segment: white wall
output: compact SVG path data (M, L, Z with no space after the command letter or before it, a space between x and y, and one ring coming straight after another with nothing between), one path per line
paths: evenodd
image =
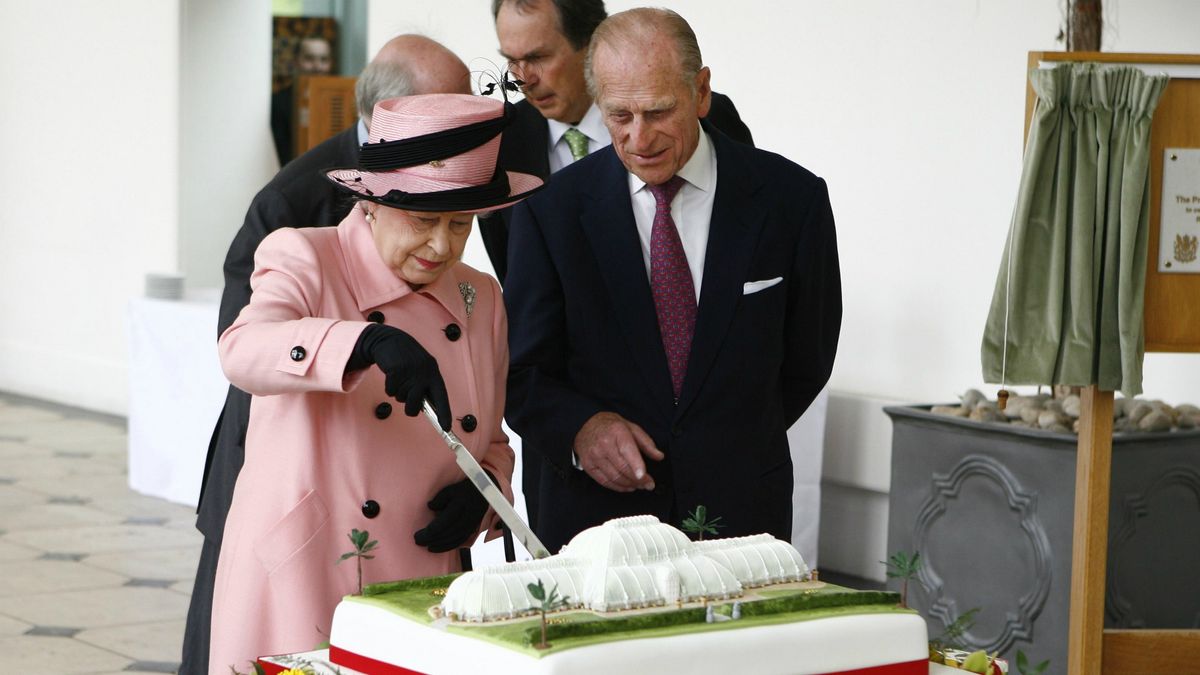
M117 4L73 0L59 3L7 2L0 4L0 139L4 159L0 164L0 346L0 389L120 414L127 410L127 346L125 312L127 299L141 293L146 272L187 273L189 287L220 285L223 256L253 194L276 170L269 133L269 3L222 0L125 0Z
M126 402L124 311L126 298L141 291L144 272L175 269L178 195L179 5L161 0L127 0L119 5L75 0L55 3L9 2L0 3L0 90L0 244L0 389L117 413Z
M223 286L222 263L230 242L242 222L251 199L279 168L269 126L271 71L271 8L265 0L182 0L181 30L180 97L180 160L176 175L180 183L178 268L191 288Z

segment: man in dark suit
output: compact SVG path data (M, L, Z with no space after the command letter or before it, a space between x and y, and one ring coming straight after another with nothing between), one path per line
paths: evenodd
M500 49L513 75L522 81L525 98L513 107L513 119L502 140L500 159L506 166L549 180L551 174L610 144L610 136L586 86L584 71L586 54L595 29L607 16L603 0L492 0L492 8ZM479 218L479 231L497 278L504 284L508 268L508 245L512 208L507 208ZM714 93L707 120L736 141L753 145L752 135L728 97ZM522 488L531 525L537 526L540 456L535 448L528 448L529 439L522 439L521 461Z
M254 252L269 233L284 227L336 226L349 212L353 204L324 177L325 169L357 165L359 148L366 139L371 112L377 102L393 97L431 93L470 93L469 73L461 60L442 45L421 35L401 35L387 42L359 77L355 89L360 122L327 140L290 162L254 197L243 224L231 244L224 264L225 284L220 306L218 336L233 322L251 297L250 278L254 268ZM204 536L185 632L181 674L208 673L209 628L213 588L223 530L237 476L242 466L251 395L231 386L210 444L199 501L197 527Z
M509 424L542 455L537 534L554 551L583 529L614 517L649 513L676 525L698 504L723 520L722 537L767 532L787 541L791 536L792 469L786 433L829 379L842 317L840 281L834 224L824 181L785 158L732 141L702 119L710 107L709 69L703 67L694 35L684 19L667 10L637 9L612 16L596 30L591 44L589 82L612 138L612 145L559 172L544 191L514 209L506 297L510 322Z
M492 10L501 52L514 76L522 81L525 98L514 106L514 117L502 140L500 159L516 170L536 175L544 179L580 158L610 144L610 138L584 82L584 61L593 31L607 16L603 0L492 0ZM498 279L503 283L506 277L509 222L512 209L505 209L480 219L480 233ZM753 145L751 133L728 97L714 93L708 119L715 127L737 141Z

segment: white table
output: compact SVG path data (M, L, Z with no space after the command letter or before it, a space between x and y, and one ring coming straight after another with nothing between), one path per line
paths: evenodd
M218 290L189 295L185 300L131 299L127 311L130 357L128 476L130 488L141 493L192 506L197 503L209 439L224 403L228 383L220 368L217 353Z

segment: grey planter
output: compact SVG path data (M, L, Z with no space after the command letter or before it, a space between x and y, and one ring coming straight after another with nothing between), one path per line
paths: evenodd
M938 637L946 625L971 608L982 608L964 639L972 648L996 651L1013 662L1020 648L1035 662L1051 658L1050 672L1064 672L1066 667L1075 478L1076 436L936 415L926 406L885 407L894 424L888 551L919 552L924 562L917 582L909 587L909 603L928 619L930 638ZM1107 627L1200 628L1200 430L1164 433L1126 433L1114 435L1106 606Z

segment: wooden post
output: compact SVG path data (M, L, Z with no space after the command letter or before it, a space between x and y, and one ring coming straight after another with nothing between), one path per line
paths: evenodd
M1071 0L1068 10L1066 38L1068 52L1098 52L1101 48L1101 37L1103 22L1102 0Z
M1111 471L1113 392L1100 390L1096 385L1088 385L1082 392L1075 489L1070 615L1068 634L1068 675L1093 675L1101 671L1106 570L1109 499Z

